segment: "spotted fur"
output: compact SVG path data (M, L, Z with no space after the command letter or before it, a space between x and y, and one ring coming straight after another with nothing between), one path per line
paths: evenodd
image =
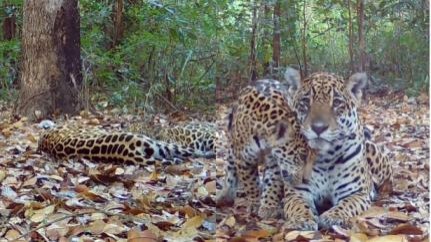
M289 194L285 194L285 202L284 209L287 227L296 227L297 219L308 218L303 224L305 229L317 229L316 224L323 228L329 228L334 225L349 225L349 219L367 210L376 194L374 185L379 186L388 180L392 180L392 170L385 149L364 138L364 130L357 111L362 95L362 90L367 80L365 73L358 73L345 80L337 75L326 73L316 73L301 81L286 77L290 92L290 104L297 114L300 131L304 136L309 147L317 151L317 159L313 167L311 179L306 183L295 186ZM329 204L329 209L319 214L319 208ZM289 68L286 76L292 76L296 71ZM298 203L308 205L302 209L298 209Z
M360 104L361 90L366 80L364 74L355 74L346 83L341 77L326 73L317 73L301 81L297 71L289 69L286 75L286 83L282 84L275 81L259 81L256 86L245 88L241 94L237 106L229 116L230 139L233 144L229 155L224 188L218 198L218 202L235 199L238 183L242 183L245 193L251 202L252 210L258 202L260 217L277 216L282 197L284 205L285 227L292 229L315 230L319 227L328 228L334 225L346 225L351 217L359 214L368 208L375 193L374 185L379 188L385 181L392 181L392 171L386 151L381 147L364 138L364 131L357 114L357 108ZM316 153L309 181L303 184L301 179L310 149ZM257 164L264 164L263 185L260 192ZM318 208L329 204L330 209L320 214ZM280 126L285 132L280 136Z
M64 127L59 127L45 132L40 138L37 150L51 154L54 158L63 160L68 159L83 158L98 162L105 162L135 164L153 164L157 161L161 161L165 164L171 164L195 156L193 149L191 148L152 139L146 136L123 132L107 132L103 130L95 129L80 129Z
M286 183L293 184L302 183L304 163L308 151L300 133L293 133L300 128L296 123L294 114L287 104L284 85L275 80L260 80L253 86L246 87L241 93L237 105L229 116L229 139L232 145L229 155L224 188L218 195L217 200L219 204L232 203L236 195L236 191L239 183L243 186L243 190L251 204L250 208L253 212L258 209L258 214L262 217L270 217L280 213L279 204L282 194L282 184L278 181L281 172ZM261 195L258 169L258 165L264 165L263 191ZM279 145L288 142L292 145Z
M166 142L178 144L193 149L194 153L202 157L211 158L215 158L215 144L217 132L217 128L214 123L202 122L191 122L189 123L180 125L176 125L171 127L163 128L157 136L156 134L156 138L162 140Z

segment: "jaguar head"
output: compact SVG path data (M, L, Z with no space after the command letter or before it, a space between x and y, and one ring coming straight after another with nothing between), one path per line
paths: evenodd
M301 131L311 148L322 151L326 151L335 145L339 145L359 135L363 136L357 110L362 97L362 91L367 82L367 77L365 73L356 73L346 80L336 75L327 73L317 73L310 75L307 79L300 80L298 71L291 68L288 68L285 74L288 90L289 105L296 111L297 119L301 126Z

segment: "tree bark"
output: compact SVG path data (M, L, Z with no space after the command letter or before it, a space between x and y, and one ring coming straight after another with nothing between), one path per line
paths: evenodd
M25 0L24 5L22 43L23 54L22 59L22 70L20 82L20 91L17 103L15 107L15 113L27 117L31 120L45 118L55 113L75 114L80 108L79 93L82 81L80 50L80 23L78 5L78 0Z
M276 71L277 72L279 71L279 67L281 51L280 38L280 31L281 11L281 6L280 1L277 0L274 7L274 17L273 15L274 20L274 24L273 43L273 67Z
M348 21L349 27L348 25L349 33L349 47L350 65L350 73L351 73L355 72L354 67L354 58L353 45L354 41L353 36L353 25L351 13L351 0L348 0L348 6L347 4L348 9L348 13L349 23Z
M362 72L366 71L366 65L365 36L365 24L364 1L366 0L357 0L357 5L358 25L358 32L359 46L360 62L359 71Z
M306 0L304 0L303 4L303 24L302 41L303 59L303 71L302 76L304 77L308 76L307 57L307 45L306 34L307 28L306 9Z
M123 18L124 4L123 0L116 0L113 13L115 13L113 17L114 19L114 27L112 41L112 47L114 47L118 44L121 39L123 35L124 30L123 25Z
M256 81L257 77L257 73L256 52L256 43L257 23L257 1L253 1L252 18L252 30L250 44L250 55L249 59L250 67L250 82L253 83Z

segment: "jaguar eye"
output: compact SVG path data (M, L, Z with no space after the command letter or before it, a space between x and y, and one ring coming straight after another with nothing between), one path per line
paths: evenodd
M342 105L343 103L344 102L338 99L334 99L333 102L332 106L334 107L332 108L336 108Z
M298 111L303 113L308 111L309 107L309 99L302 99L299 103L298 107Z

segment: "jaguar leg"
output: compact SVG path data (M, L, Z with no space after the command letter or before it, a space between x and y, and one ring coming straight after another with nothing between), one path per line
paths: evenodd
M283 226L284 229L290 229L308 231L314 231L318 229L317 218L313 211L315 210L313 202L310 202L311 198L310 194L293 188L294 187L285 184L284 189L284 208L285 222Z
M277 162L276 163L271 155L266 160L265 165L262 188L262 192L259 210L258 213L259 217L265 219L272 218L276 218L282 215L282 211L281 207L282 203L283 185L283 182L281 178L280 173Z
M347 227L350 226L349 219L355 216L359 215L369 208L371 204L371 198L369 193L358 192L345 198L340 201L333 207L320 215L319 220L319 227L321 228L328 229L335 225Z
M231 150L230 149L227 160L227 164L225 168L225 178L223 188L217 195L216 200L217 205L220 206L229 205L233 205L237 190L238 190L238 186L237 171L235 163L235 159L233 155Z

